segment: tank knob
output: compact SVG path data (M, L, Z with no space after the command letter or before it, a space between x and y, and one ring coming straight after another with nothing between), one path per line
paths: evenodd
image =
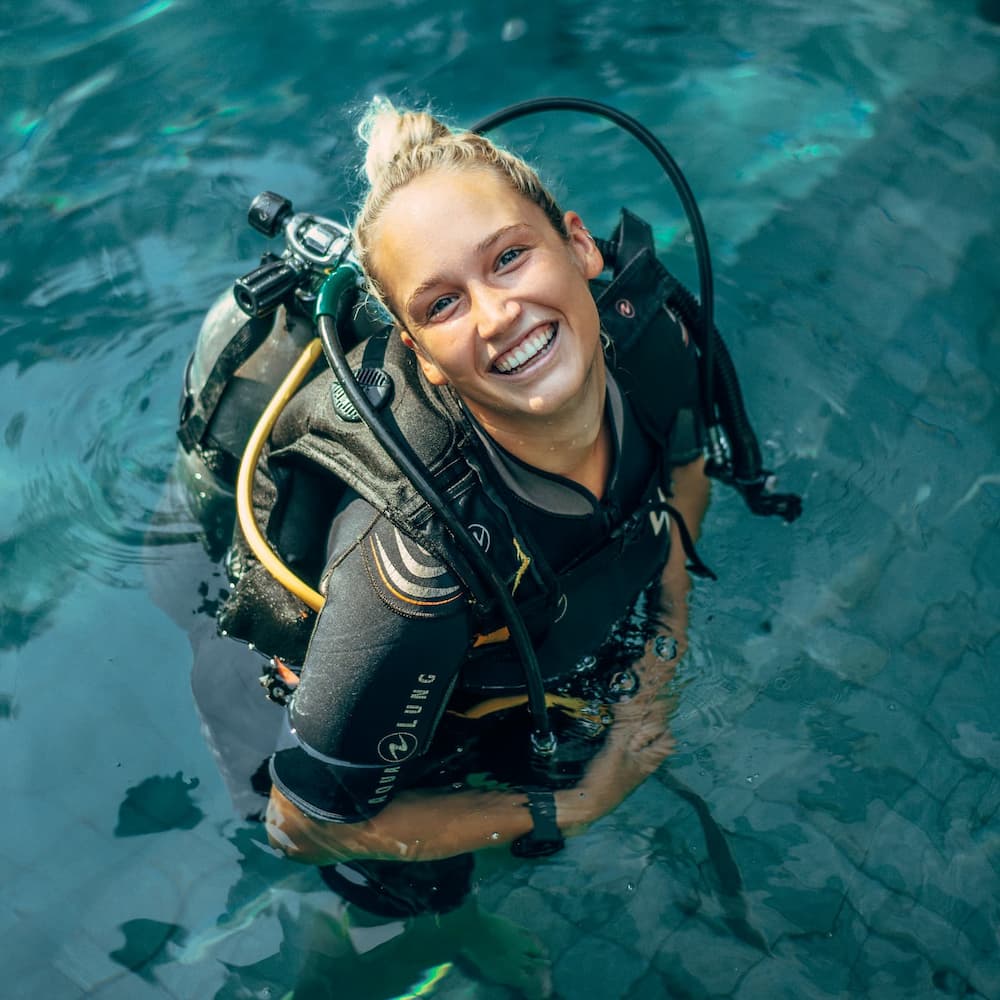
M238 279L234 284L234 296L240 309L250 317L257 318L273 313L299 282L300 274L284 260L271 257L259 267Z
M254 198L248 212L248 223L255 229L269 238L275 237L293 213L292 201L274 192L264 191Z

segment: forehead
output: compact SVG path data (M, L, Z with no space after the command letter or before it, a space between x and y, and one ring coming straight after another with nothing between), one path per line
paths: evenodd
M510 183L493 170L477 167L473 168L441 168L430 171L414 179L391 196L381 214L379 237L391 239L393 227L440 229L445 220L454 227L464 224L474 224L481 218L484 222L501 214L521 214L535 216L531 211L541 212L536 205L513 189ZM447 220L441 217L441 209L449 209Z
M372 250L376 269L394 301L399 302L406 289L416 287L433 274L461 265L475 247L499 229L513 225L522 225L538 230L551 226L542 209L516 191L492 170L478 168L461 170L435 170L420 176L393 194L380 215Z

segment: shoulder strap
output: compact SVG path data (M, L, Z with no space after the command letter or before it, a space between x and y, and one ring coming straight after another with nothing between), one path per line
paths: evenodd
M201 391L196 394L190 384L190 360L185 377L185 386L177 435L184 449L188 452L200 444L227 387L240 367L261 345L270 333L274 322L273 315L261 318L248 319L225 345L212 365Z
M606 350L609 367L632 403L643 426L661 446L666 447L678 413L684 409L701 414L697 353L687 333L664 303L675 281L658 260L650 247L645 247L636 254L596 296L602 327L610 340Z

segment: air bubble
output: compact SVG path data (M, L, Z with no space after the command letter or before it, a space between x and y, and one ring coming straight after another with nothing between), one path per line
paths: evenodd
M528 32L528 25L523 19L517 18L512 18L504 23L501 33L502 41L507 42L515 41L523 37Z

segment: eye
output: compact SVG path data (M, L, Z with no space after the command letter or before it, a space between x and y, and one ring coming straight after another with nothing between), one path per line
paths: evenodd
M496 261L496 269L499 270L509 265L519 258L524 252L526 248L520 247L511 247L502 252L498 257Z
M450 305L456 298L454 295L446 295L435 299L430 305L427 310L427 318L432 319L438 315Z

